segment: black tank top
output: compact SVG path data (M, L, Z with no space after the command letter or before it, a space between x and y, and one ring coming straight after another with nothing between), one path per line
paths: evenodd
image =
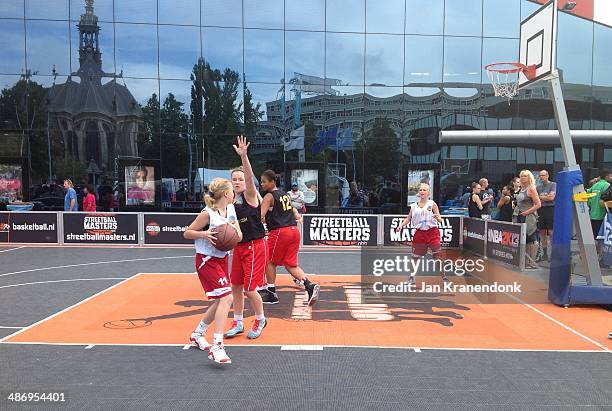
M499 212L498 219L501 221L512 222L513 209L512 204L512 199L511 197L510 201L502 206Z
M481 218L483 211L484 210L479 209L477 203L474 202L472 198L473 194L471 194L469 198L468 205L468 211L469 217L477 218Z
M261 206L260 204L256 207L249 205L243 195L239 194L234 205L243 236L241 243L249 242L258 239L265 237L265 229L261 220Z
M274 199L274 204L272 210L267 213L265 217L268 229L271 230L289 226L293 226L297 225L293 212L293 208L290 196L285 192L279 189L278 189L271 192Z

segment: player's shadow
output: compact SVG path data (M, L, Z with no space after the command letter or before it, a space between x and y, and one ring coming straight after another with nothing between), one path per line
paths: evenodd
M453 320L461 320L464 316L456 311L470 311L469 307L458 304L452 300L453 295L430 293L400 298L386 298L367 296L356 283L333 282L321 286L319 300L317 304L311 308L311 316L310 320L304 320L302 314L293 319L293 311L303 312L306 307L297 305L295 293L305 293L304 289L296 286L281 286L277 287L280 303L273 305L263 305L267 317L290 321L311 321L320 322L343 321L360 321L359 316L367 313L372 319L378 316L386 321L418 321L438 324L445 327L453 327ZM198 317L204 314L212 302L201 300L181 300L174 302L175 306L193 309L139 318L132 318L110 321L104 324L104 328L115 329L131 329L147 327L158 321L188 317ZM245 314L249 315L251 310L249 302L245 298Z

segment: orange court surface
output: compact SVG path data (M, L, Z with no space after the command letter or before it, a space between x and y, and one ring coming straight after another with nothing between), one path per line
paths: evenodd
M612 350L612 340L606 339L607 329L612 330L612 317L609 312L598 307L574 307L566 309L549 304L524 304L513 302L489 304L460 300L451 293L431 293L405 297L396 304L387 300L364 304L361 297L360 277L355 275L319 275L310 277L321 285L320 300L312 309L304 305L304 292L292 283L288 275L278 275L279 305L265 306L269 324L258 340L247 340L246 334L225 341L227 346L270 346L379 347L425 349L582 351L603 352ZM193 328L198 322L209 304L204 298L197 276L189 273L138 273L82 301L5 338L2 342L12 344L105 345L185 345ZM440 284L439 277L420 277L417 283ZM245 323L249 327L253 319L248 302Z

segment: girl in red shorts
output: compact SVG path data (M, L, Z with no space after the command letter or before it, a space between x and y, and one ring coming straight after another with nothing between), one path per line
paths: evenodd
M442 221L438 206L434 201L429 199L430 191L430 186L426 183L421 183L418 192L419 201L412 204L408 215L396 229L398 232L409 223L416 229L413 238L413 258L420 258L424 256L429 248L435 260L439 260L441 248L440 234L437 223ZM410 283L414 285L416 272L412 272L410 278ZM442 269L441 274L443 281L449 281Z
M223 330L232 302L232 293L230 279L228 273L228 252L215 249L216 233L215 229L224 224L230 224L238 231L240 240L242 236L233 205L234 193L231 182L226 179L217 178L212 180L209 186L209 193L205 197L206 206L186 230L184 234L185 238L195 240L197 274L208 299L214 300L213 304L208 308L202 319L190 337L191 343L201 349L209 352L208 357L218 364L230 364L231 360L225 351L223 343ZM214 321L214 338L212 346L206 341L204 335L207 328Z
M267 282L267 289L261 290L263 303L274 304L279 302L275 287L276 267L281 264L295 279L299 284L303 284L308 294L308 306L314 305L318 299L319 285L310 282L298 264L298 255L300 240L300 236L296 221L301 221L301 217L297 211L292 205L290 196L285 192L277 188L277 174L271 170L265 170L261 177L261 186L268 193L264 196L261 208L261 218L265 220L269 231L268 246L269 261L266 274Z
M243 318L244 306L244 294L248 298L255 313L255 320L246 338L254 339L259 337L267 323L264 313L262 299L256 289L264 284L268 260L265 228L261 220L261 205L254 181L253 172L248 157L247 152L249 145L244 137L240 135L234 148L242 162L242 167L232 170L231 175L232 182L236 197L235 206L237 217L243 236L241 242L234 248L231 271L231 277L233 300L234 320L230 330L224 335L228 339L244 332Z

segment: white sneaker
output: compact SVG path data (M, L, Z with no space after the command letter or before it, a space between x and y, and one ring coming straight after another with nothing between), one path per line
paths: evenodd
M211 346L209 351L208 358L219 364L231 364L231 360L225 351L223 343L218 343Z
M205 338L202 334L202 333L193 332L190 337L190 341L192 345L197 347L201 350L205 351L209 351L211 345Z

